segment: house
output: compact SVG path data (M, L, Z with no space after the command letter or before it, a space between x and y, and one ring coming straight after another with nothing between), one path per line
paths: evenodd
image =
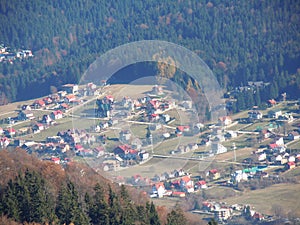
M159 119L159 114L158 114L153 113L149 115L149 120L153 122L160 120Z
M220 178L220 174L217 169L211 169L213 170L209 170L208 175L209 178L213 180L216 180Z
M144 151L142 151L139 153L139 157L140 157L142 161L145 160L147 160L149 157L149 153Z
M296 162L296 157L294 156L289 156L288 161L289 162Z
M31 106L29 105L22 105L21 109L24 110L28 110L28 111L32 110Z
M97 86L93 83L92 82L87 84L87 89L86 87L87 91L87 95L91 96L94 95L98 95L96 94L97 90Z
M194 181L189 177L191 176L183 176L180 180L180 186L181 190L183 190L188 193L190 193L194 192Z
M45 105L45 102L41 99L34 101L33 105L35 109L36 108L41 108L45 107L46 103Z
M1 137L0 140L0 148L6 148L10 143L9 139L6 137Z
M214 210L215 208L213 204L214 203L204 201L202 204L202 208L205 212L206 211L210 212Z
M231 213L232 213L230 208L228 207L221 207L221 208L214 210L214 217L219 221L225 221L229 219L231 215Z
M211 146L211 150L213 154L221 154L227 152L227 148L218 142L212 142Z
M288 161L289 160L281 155L278 155L275 159L275 163L278 165L283 165L287 163Z
M106 95L104 98L104 100L108 102L109 104L113 104L114 102L114 97L111 95Z
M67 110L69 107L69 105L65 103L63 103L59 105L59 108L62 110Z
M183 134L185 132L189 132L190 130L190 126L179 126L176 128L176 132L177 136L179 136Z
M233 182L237 182L238 183L242 181L243 179L244 181L248 180L248 174L241 170L239 170L235 171L232 175L232 177L231 177Z
M188 144L188 146L191 151L193 151L198 149L198 147L197 143L192 143Z
M253 111L248 112L248 118L251 120L258 120L262 119L263 115L261 112L255 110Z
M231 117L227 116L222 116L224 117L219 117L218 120L219 125L223 126L227 126L231 124L232 122L232 121Z
M49 124L50 124L52 120L50 116L51 115L43 115L42 119L42 123Z
M209 138L205 138L203 139L202 139L200 144L202 145L209 146L210 146L212 142L211 141Z
M82 149L78 151L77 154L78 155L84 157L89 157L94 155L94 153L92 149Z
M162 114L161 116L164 123L167 123L171 120L170 115L166 114Z
M277 102L275 101L277 100L272 99L268 100L269 107L270 106L272 106L276 105Z
M63 112L61 110L58 110L51 112L50 117L52 120L55 120L63 118Z
M272 149L273 150L279 147L276 143L270 143L269 145L269 149Z
M94 152L96 157L98 158L104 155L105 154L105 150L104 147L100 146L95 148L94 147Z
M282 115L282 111L280 110L270 110L268 113L268 118L272 118L276 119L280 116Z
M299 132L295 131L291 131L293 132L289 132L288 135L288 139L291 140L295 140L300 139L300 135Z
M125 142L127 143L130 139L132 135L130 131L128 130L123 130L125 131L121 131L119 134L119 139L121 142Z
M163 89L161 86L155 85L152 89L151 93L153 93L155 95L163 95L164 94Z
M238 134L236 131L232 131L231 130L227 131L228 132L224 135L225 139L228 139L235 138L239 135Z
M153 123L149 125L149 129L153 131L156 131L162 128L162 124L158 123Z
M77 94L79 89L78 90L78 85L72 84L66 84L62 86L62 90L66 92L68 94Z
M202 189L206 189L207 188L207 184L205 180L201 180L197 182L196 183L195 185L196 189L200 189L198 188Z
M70 103L75 101L76 100L76 96L73 94L69 94L64 97L64 102L66 103Z
M48 96L48 97L43 98L43 100L47 106L48 105L51 104L53 102L52 98Z
M265 161L266 159L266 155L267 157L266 153L261 153L263 154L258 155L258 161Z
M159 198L162 198L164 195L166 191L165 187L163 182L159 182L155 184L152 187L152 194L157 194L155 195Z
M24 121L25 120L31 120L35 118L33 115L34 114L30 111L24 110L26 111L20 111L18 114L18 120Z
M283 137L277 137L274 139L274 143L278 146L284 146L284 141Z
M284 114L279 116L277 121L288 122L289 123L293 121L294 119L292 113L286 113Z
M55 163L56 164L60 164L60 158L56 157L51 157L51 161Z
M50 136L52 137L47 137L46 140L47 143L64 143L64 141L62 137L60 136Z
M9 128L4 131L5 135L9 136L10 137L17 135L16 134L16 130L13 128Z
M190 150L189 146L180 145L179 147L178 145L178 148L176 152L181 153L185 153L190 151Z
M1 136L4 132L3 128L0 127L0 134Z
M264 129L260 131L260 135L262 139L266 139L271 137L272 133L267 129Z
M32 127L33 131L41 131L45 129L44 125L40 123L37 123Z
M264 219L263 215L260 213L256 212L252 215L252 219L261 221L262 220Z
M295 162L288 162L288 164L287 162L285 166L286 168L287 169L292 169L296 167L296 166Z
M134 150L128 145L124 144L126 145L120 145L114 149L114 153L115 155L119 155L122 159L136 159L136 157L138 153L138 151Z

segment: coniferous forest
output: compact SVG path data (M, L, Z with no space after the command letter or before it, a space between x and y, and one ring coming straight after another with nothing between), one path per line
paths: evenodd
M63 83L76 83L87 68L97 57L105 52L122 44L140 40L162 40L172 42L183 46L197 53L213 71L224 91L231 91L240 86L244 86L250 81L262 81L270 84L265 89L255 90L255 94L246 92L237 94L238 102L233 111L241 110L255 104L257 105L269 98L279 98L282 92L287 92L287 97L295 99L300 98L300 33L300 5L297 0L275 1L262 0L236 1L231 0L227 1L214 0L208 1L169 1L165 0L159 1L148 0L142 1L104 1L80 0L75 2L70 0L60 1L29 1L14 0L0 2L0 41L12 50L24 49L31 49L34 55L33 59L16 61L12 64L4 62L0 63L0 104L42 96L60 88ZM132 71L128 71L135 76L143 76L144 68L137 69L133 67ZM156 73L154 65L152 73Z

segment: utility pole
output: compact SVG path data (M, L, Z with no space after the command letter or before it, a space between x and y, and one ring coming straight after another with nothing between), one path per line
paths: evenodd
M236 162L236 147L235 142L233 142L232 147L234 154L234 162Z

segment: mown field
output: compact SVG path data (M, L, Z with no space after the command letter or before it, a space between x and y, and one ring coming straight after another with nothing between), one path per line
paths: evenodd
M223 199L223 200L229 204L249 204L254 207L258 211L267 214L274 214L274 210L275 211L279 209L281 210L283 215L290 213L298 217L300 216L300 184L288 184L284 183L282 184L278 184L262 189L255 190L240 194L239 196L235 196Z

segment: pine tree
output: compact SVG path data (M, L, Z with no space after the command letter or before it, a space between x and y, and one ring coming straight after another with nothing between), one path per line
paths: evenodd
M109 185L109 198L108 203L109 207L108 211L109 221L111 225L119 225L120 223L120 215L121 209L118 200L117 196L113 191Z
M86 204L88 209L88 214L91 219L91 222L96 225L105 225L109 224L108 211L108 206L104 198L104 194L103 189L99 184L95 184L97 185L94 187L95 194L92 200L88 194L86 194L85 199Z
M133 224L134 222L137 218L136 210L131 201L128 193L125 186L123 185L122 184L120 193L122 202L122 211L120 220L120 224Z
M255 93L254 96L255 105L258 106L262 105L261 104L260 90L261 89L257 88Z
M182 210L178 207L174 208L176 209L172 209L172 210L169 214L168 212L167 219L167 224L165 225L183 225L187 224L187 221L184 215L183 214Z
M218 225L217 220L216 222L214 218L213 218L209 221L208 225Z
M149 212L149 219L150 225L159 225L161 224L159 218L154 204L153 203L152 201L150 205L148 203L146 206Z
M58 200L56 210L56 214L61 223L64 223L69 224L72 222L78 224L89 224L87 216L84 213L78 200L78 194L73 183L69 181L66 185L62 187L60 191L58 196Z

